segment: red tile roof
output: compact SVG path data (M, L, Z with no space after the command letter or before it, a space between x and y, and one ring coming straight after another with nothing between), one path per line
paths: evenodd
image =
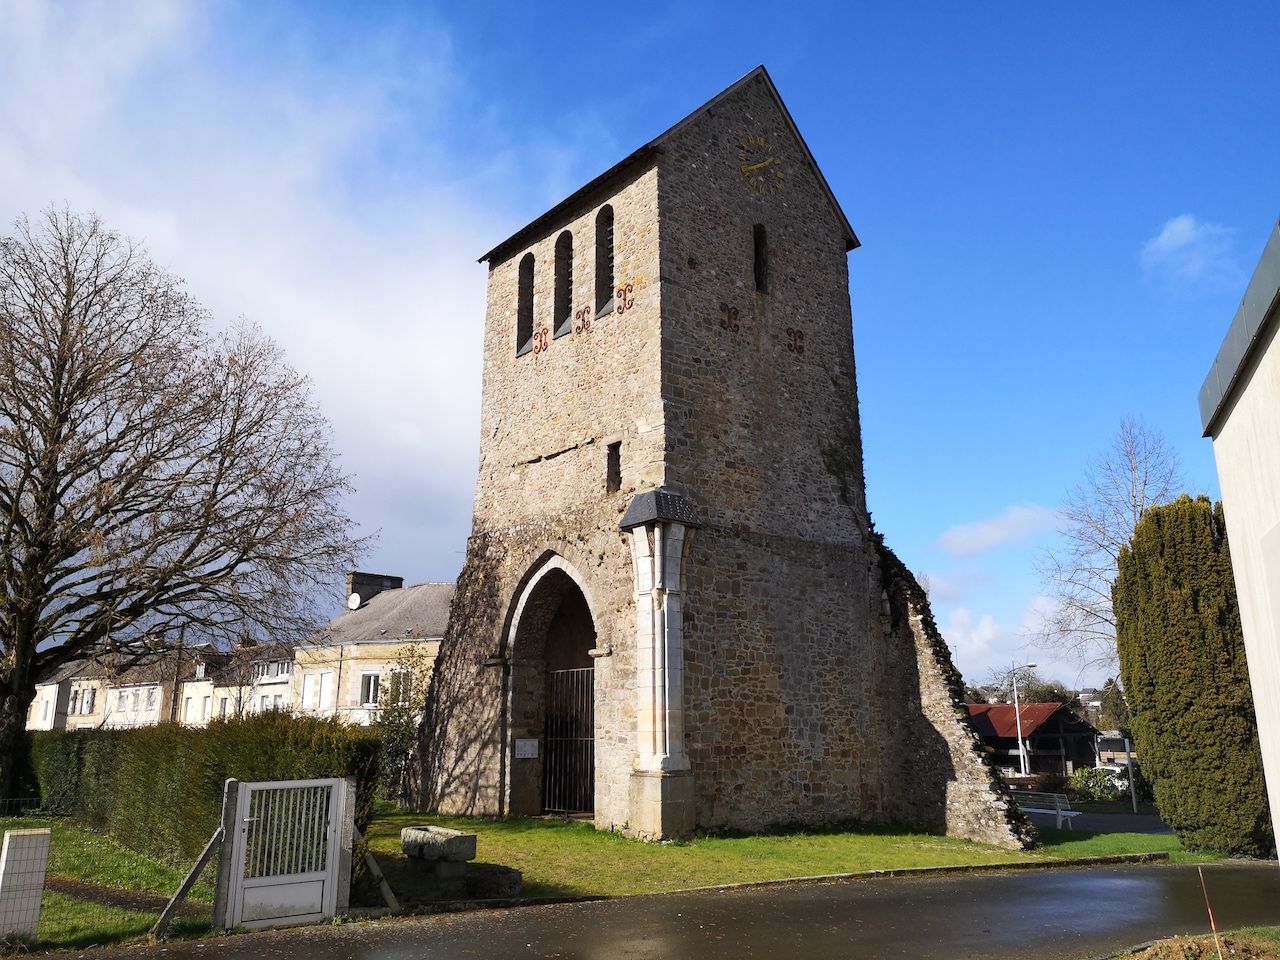
M1017 739L1017 730L1014 705L1010 704L967 704L970 715L979 736ZM1019 706L1023 738L1029 737L1058 711L1065 708L1061 703L1024 703Z

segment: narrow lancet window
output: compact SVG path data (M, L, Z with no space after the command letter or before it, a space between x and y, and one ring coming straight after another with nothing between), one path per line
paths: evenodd
M620 454L621 442L616 442L608 445L607 450L607 465L606 488L608 494L617 493L621 487L621 469Z
M517 355L522 355L532 350L533 344L533 329L534 257L532 253L527 253L519 264L517 306Z
M573 271L573 239L570 231L565 231L558 237L555 248L555 295L553 325L553 337L557 338L572 332Z
M753 229L754 247L754 277L756 292L769 293L767 240L764 225L756 224Z
M596 317L611 313L614 307L615 281L614 264L615 260L614 247L614 213L611 206L605 205L600 210L596 218L595 233L595 303Z

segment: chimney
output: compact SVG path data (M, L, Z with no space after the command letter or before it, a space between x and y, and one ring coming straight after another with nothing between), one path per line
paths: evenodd
M373 574L355 571L350 571L347 578L347 596L349 606L352 595L359 595L359 605L363 605L379 593L385 590L401 589L405 583L402 577Z

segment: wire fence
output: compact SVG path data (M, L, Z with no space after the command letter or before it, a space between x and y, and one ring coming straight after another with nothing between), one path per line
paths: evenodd
M79 949L117 944L147 935L193 864L163 864L123 847L111 839L76 827L66 820L41 809L38 801L0 800L0 831L50 830L49 853L35 941L13 937L0 941L0 945L12 949ZM172 921L166 934L170 939L197 936L211 930L217 857L206 868Z

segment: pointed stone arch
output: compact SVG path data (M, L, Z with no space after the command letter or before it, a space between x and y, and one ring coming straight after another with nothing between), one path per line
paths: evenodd
M531 567L513 601L503 637L503 657L509 668L506 701L508 766L507 809L513 815L536 815L546 812L589 814L594 812L594 662L592 655L596 640L597 606L581 573L561 555L548 551ZM537 743L536 756L532 756L531 743Z

